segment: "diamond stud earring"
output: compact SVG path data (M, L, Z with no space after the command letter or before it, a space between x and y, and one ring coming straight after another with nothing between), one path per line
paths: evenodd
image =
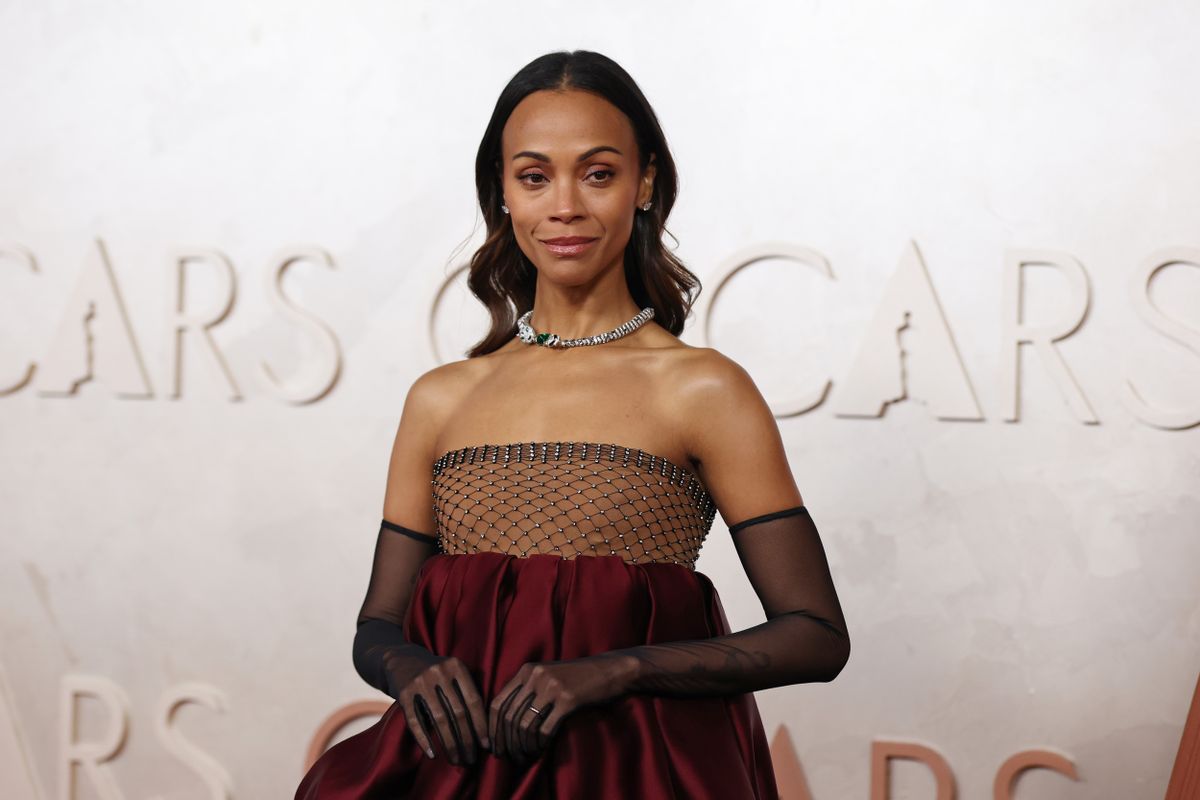
M501 208L504 214L510 214L509 209L506 205L502 204Z

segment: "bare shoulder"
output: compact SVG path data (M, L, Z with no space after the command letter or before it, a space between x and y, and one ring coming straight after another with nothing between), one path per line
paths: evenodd
M670 383L683 408L704 409L714 403L738 405L748 403L765 403L753 379L743 366L727 355L712 347L689 347L674 354Z
M486 368L481 359L465 359L433 367L416 378L409 389L405 407L411 406L424 417L423 422L428 425L435 425L439 422L438 415L445 412L472 385L479 380Z
M472 378L473 365L464 361L449 363L432 368L417 377L410 386L406 396L393 443L388 468L383 513L384 519L420 532L429 532L434 530L433 510L428 497L438 432Z
M681 352L673 367L678 401L678 415L689 454L727 521L737 521L759 513L801 503L802 499L792 477L780 431L773 413L750 374L739 362L713 348L693 348L687 352Z

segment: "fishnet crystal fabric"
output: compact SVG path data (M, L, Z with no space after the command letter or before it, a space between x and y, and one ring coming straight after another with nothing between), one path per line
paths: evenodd
M523 557L537 553L556 554L567 560L582 555L617 555L631 563L673 563L693 568L717 511L697 475L662 457L628 446L585 442L530 442L469 446L448 452L435 462L432 485L439 550L450 555L494 551Z

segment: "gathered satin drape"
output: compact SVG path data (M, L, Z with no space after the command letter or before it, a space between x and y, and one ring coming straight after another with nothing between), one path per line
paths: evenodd
M401 706L395 702L375 725L332 746L303 777L295 800L350 800L483 798L501 800L618 798L735 800L749 798L776 800L778 796L766 737L753 694L714 697L628 695L607 704L581 709L564 719L551 745L537 760L522 766L481 748L476 764L454 766L443 755L429 759L413 739ZM728 621L710 578L681 564L631 563L616 555L561 557L551 553L520 557L495 551L468 554L434 554L423 564L403 626L409 640L438 654L460 658L470 670L485 706L525 662L572 659L637 645L706 638L729 633Z

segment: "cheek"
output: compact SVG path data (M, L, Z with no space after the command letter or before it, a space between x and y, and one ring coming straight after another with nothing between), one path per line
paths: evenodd
M601 220L605 228L610 234L632 228L633 210L632 199L621 197L614 194L604 198L596 203L592 209L595 216Z
M544 218L535 212L531 214L528 210L523 214L510 206L510 210L513 212L511 221L514 238L519 249L530 262L538 263L549 256L537 239L540 224Z

